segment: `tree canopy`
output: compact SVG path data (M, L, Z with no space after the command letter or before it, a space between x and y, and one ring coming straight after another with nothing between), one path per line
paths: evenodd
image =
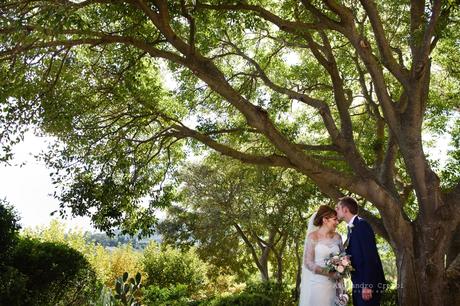
M388 240L397 252L399 269L414 269L399 276L406 289L400 299L407 304L417 304L420 297L428 303L440 304L445 273L444 258L448 255L447 263L460 263L459 248L452 243L460 221L460 187L458 165L458 99L459 71L452 65L459 57L459 0L410 1L262 0L209 1L121 0L52 1L7 0L0 3L0 70L9 77L1 79L1 144L5 149L3 159L11 157L11 145L19 140L28 123L63 140L46 158L57 171L53 177L62 190L56 195L77 214L90 214L99 227L106 229L116 226L148 228L153 221L153 208L165 205L172 194L163 188L175 161L189 154L184 148L210 148L230 157L252 164L291 168L309 177L322 192L335 199L349 192L373 205L361 210L381 236ZM436 155L430 158L424 138L425 133L452 135L451 154L446 165L436 164ZM142 206L139 199L148 195L153 198L152 206ZM408 277L421 270L417 278ZM425 293L416 288L430 288Z

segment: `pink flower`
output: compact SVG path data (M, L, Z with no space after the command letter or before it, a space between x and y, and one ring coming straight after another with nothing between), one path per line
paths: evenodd
M351 263L350 262L348 258L349 257L344 257L343 259L342 257L341 264L346 267L347 266Z
M336 268L337 272L342 273L343 273L345 269L342 265L338 265Z

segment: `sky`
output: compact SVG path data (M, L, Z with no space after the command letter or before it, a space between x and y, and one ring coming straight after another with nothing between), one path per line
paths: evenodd
M9 166L0 164L0 198L6 198L7 201L14 206L20 217L20 223L23 228L28 227L47 226L51 220L59 218L57 214L53 217L49 214L59 208L59 202L51 195L54 190L49 174L50 170L46 168L45 164L33 157L37 154L46 149L48 138L34 136L31 132L25 135L24 141L14 147L14 151L15 157ZM66 224L68 229L73 228L78 228L84 231L96 231L91 227L89 218L78 217L61 221Z

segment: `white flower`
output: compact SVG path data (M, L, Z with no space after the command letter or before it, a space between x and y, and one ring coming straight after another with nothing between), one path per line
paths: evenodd
M341 265L340 265L336 267L337 272L342 273L344 272L345 268Z

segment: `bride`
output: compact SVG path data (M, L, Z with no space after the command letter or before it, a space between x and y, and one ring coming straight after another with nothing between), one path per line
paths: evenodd
M340 235L335 231L338 224L337 214L335 210L328 206L322 205L315 214L311 217L308 226L307 237L305 241L300 290L299 306L331 306L335 305L336 293L336 281L339 277L338 273L332 272L328 272L325 268L325 259L332 253L340 253L343 249L342 240Z

